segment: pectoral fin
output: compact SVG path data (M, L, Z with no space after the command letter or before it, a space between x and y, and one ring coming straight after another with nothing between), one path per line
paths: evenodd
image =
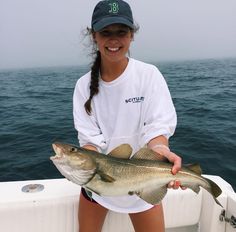
M107 182L113 182L116 180L114 178L102 172L97 172L97 174L100 178L102 181Z
M157 189L158 188L146 189L144 190L138 194L137 195L142 199L148 203L152 204L153 205L159 204L165 196L167 192L167 187L165 186L162 187Z
M119 146L114 149L109 153L107 154L113 157L120 158L129 159L132 153L132 149L130 145L128 144L123 144Z

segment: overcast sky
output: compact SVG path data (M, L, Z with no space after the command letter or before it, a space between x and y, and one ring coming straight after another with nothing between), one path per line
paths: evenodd
M140 60L153 62L167 60L231 57L236 57L236 0L129 0L135 20L140 26L139 32L135 35L135 39L131 48L131 56ZM83 45L82 41L81 31L90 25L91 15L97 0L0 0L0 69L6 68L71 65L82 65L90 62L90 48Z

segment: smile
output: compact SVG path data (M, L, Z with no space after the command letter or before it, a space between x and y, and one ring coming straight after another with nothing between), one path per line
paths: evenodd
M116 52L121 49L119 47L115 48L107 47L107 51L108 50L112 52Z

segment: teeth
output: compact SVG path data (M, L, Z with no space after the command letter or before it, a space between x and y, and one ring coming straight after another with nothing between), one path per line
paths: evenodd
M107 49L113 52L118 51L120 49L118 48L111 48L107 47L109 48Z

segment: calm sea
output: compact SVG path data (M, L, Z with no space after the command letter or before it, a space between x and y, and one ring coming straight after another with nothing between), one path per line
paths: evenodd
M54 141L59 141L77 144L77 135L73 125L72 110L72 97L74 85L79 77L88 71L88 67L58 67L56 68L42 68L11 70L0 71L0 175L0 181L8 181L53 178L62 177L49 159L53 152L51 146ZM167 80L178 115L178 124L175 135L170 139L172 150L183 157L184 163L196 162L201 164L204 173L221 176L236 189L236 59L225 59L223 60L205 60L181 62L161 63L157 65Z

